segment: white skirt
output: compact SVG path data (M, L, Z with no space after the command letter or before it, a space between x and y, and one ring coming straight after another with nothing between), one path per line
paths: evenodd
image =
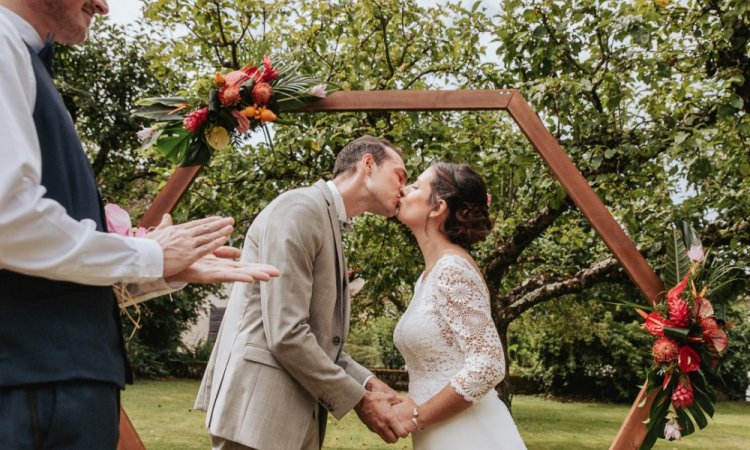
M459 414L445 421L431 425L422 431L412 432L413 450L526 450L525 445L505 404L499 399L494 391L490 391L484 398Z

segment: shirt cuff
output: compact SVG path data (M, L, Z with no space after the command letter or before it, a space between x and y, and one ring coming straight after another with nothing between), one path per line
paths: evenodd
M129 238L137 241L138 249L142 254L142 262L144 265L145 276L149 276L163 277L164 273L164 255L160 245L155 240L146 238L133 238Z
M188 283L184 282L167 282L165 279L161 278L154 281L142 283L131 283L127 285L127 292L132 296L132 301L122 306L130 306L134 304L140 303L150 299L164 295L183 289Z

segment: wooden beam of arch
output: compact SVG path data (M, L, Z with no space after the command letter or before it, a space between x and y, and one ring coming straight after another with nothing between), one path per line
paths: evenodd
M540 155L547 166L620 263L627 274L652 306L664 292L664 286L618 223L553 136L517 90L410 91L393 91L343 91L334 93L325 99L297 112L355 112L378 111L461 111L506 110ZM173 211L203 166L177 168L140 222L141 226L150 227L158 224L162 214ZM647 431L643 421L648 418L648 404L641 408L636 407L646 396L645 387L639 394L609 450L638 449ZM123 410L123 416L126 420L121 421L121 439L119 448L125 450L144 449L143 445Z

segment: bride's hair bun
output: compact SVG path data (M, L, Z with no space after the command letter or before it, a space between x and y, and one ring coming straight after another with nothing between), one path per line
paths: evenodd
M431 203L433 207L437 206L438 199L444 200L448 207L448 216L443 225L443 231L450 241L466 249L470 248L473 243L484 240L494 225L489 215L487 187L483 178L467 164L456 164L445 162L438 162L433 164L433 176L431 182Z

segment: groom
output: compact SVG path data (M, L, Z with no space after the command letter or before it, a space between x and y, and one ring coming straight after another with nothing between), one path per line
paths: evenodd
M370 136L363 136L347 144L336 158L333 181L319 181L312 186L293 190L279 196L259 214L248 231L241 261L247 262L263 261L278 268L282 278L261 285L235 284L196 402L196 408L207 410L206 422L214 449L319 449L322 445L328 411L340 420L352 408L369 428L391 443L408 434L393 415L391 406L400 401L392 390L342 350L349 328L350 300L339 223L365 212L388 216L395 215L407 176L400 149L387 141Z

